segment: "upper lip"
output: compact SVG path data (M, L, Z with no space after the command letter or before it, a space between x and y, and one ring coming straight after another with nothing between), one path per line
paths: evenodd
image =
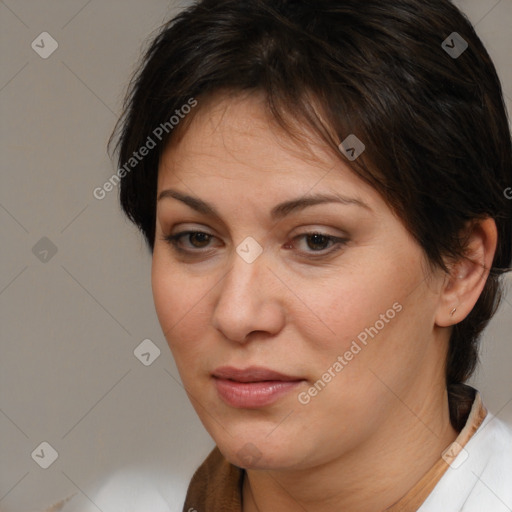
M303 379L299 377L286 375L263 367L253 366L244 369L240 369L232 367L225 366L218 368L212 373L213 377L247 383L253 382L270 381L298 381Z

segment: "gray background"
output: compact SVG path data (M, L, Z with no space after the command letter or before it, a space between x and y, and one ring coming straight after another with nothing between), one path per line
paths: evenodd
M0 226L1 232L0 305L1 352L0 361L0 511L11 512L39 510L74 492L84 509L98 499L99 488L111 478L120 482L134 471L152 476L178 511L191 475L213 446L187 399L154 311L150 285L150 256L136 230L121 215L115 190L100 202L91 193L116 171L104 148L117 118L127 82L151 33L185 4L166 0L137 1L95 0L8 0L0 1L1 44L0 86L1 152ZM482 351L482 365L473 381L491 411L512 424L512 343L512 295L511 291L486 333ZM498 67L510 111L512 104L512 68L509 61L512 44L512 0L460 0L456 3L468 14ZM133 353L143 339L151 339L162 353L149 367L142 364ZM30 455L45 440L60 454L48 469L42 469ZM58 42L58 49L46 59L41 58L30 45L45 30ZM44 253L46 236L58 251Z

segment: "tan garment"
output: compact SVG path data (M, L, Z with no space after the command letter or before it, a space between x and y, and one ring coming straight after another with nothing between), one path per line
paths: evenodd
M216 447L194 474L189 486L183 512L242 512L242 488L245 475L245 471L229 463ZM483 405L480 395L477 393L470 412L464 427L459 434L456 440L445 453L407 494L396 503L387 509L386 512L416 512L434 488L448 468L450 462L454 459L476 431L487 415L487 411Z

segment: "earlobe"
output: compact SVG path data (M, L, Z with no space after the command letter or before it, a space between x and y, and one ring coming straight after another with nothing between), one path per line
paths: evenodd
M475 305L483 290L493 262L497 244L497 229L494 219L488 218L472 222L468 225L466 235L466 255L453 265L443 287L435 320L438 327L449 327L462 321L467 317Z

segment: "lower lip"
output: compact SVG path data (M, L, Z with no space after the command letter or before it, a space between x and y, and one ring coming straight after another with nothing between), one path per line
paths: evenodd
M273 404L281 397L293 390L303 381L268 381L245 383L224 379L214 378L217 389L220 396L228 405L238 408L258 408Z

